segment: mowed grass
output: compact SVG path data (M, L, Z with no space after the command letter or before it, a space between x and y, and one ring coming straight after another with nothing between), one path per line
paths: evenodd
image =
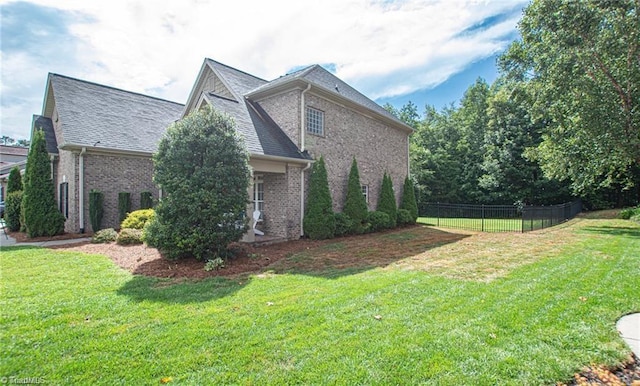
M630 352L615 330L616 319L628 313L640 311L640 224L622 220L578 219L558 228L524 234L479 234L471 232L444 232L427 227L416 227L380 235L361 257L355 255L364 248L351 238L337 240L292 255L267 272L244 277L183 281L132 276L102 256L25 247L3 249L1 256L0 376L20 378L38 377L51 384L217 384L351 384L540 385L569 380L574 372L591 363L613 365L623 360ZM345 266L335 264L341 255L351 262ZM352 264L359 258L365 262L359 268Z
M463 229L487 232L517 232L528 231L543 228L543 220L526 220L524 224L522 218L508 219L488 218L484 219L480 218L454 218L420 217L417 221L422 224L447 228ZM544 226L548 227L551 225L545 223Z

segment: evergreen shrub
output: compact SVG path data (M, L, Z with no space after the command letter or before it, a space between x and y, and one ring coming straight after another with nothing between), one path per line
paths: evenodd
M343 213L334 213L335 221L335 236L343 236L348 235L351 231L353 227L353 220L347 215Z
M6 198L5 205L5 212L4 216L6 223L7 228L11 231L19 231L21 227L21 221L20 223L21 213L21 208L23 192L21 191L15 191L8 194Z
M327 173L323 156L314 163L310 179L310 185L309 192L303 225L304 229L304 233L312 239L328 239L334 237L336 225L332 207L332 201L329 189Z
M377 209L377 211L386 213L389 217L392 225L393 228L396 224L397 214L397 209L395 196L393 190L393 184L391 179L386 172L383 177L381 189Z
M129 213L121 224L121 229L144 229L144 226L153 219L155 215L155 211L152 209L141 209Z
M140 209L149 209L153 207L153 198L152 193L148 191L145 191L140 193Z
M119 217L118 222L120 223L126 218L128 213L131 212L131 194L128 192L119 192L118 197L118 209Z
M104 212L103 203L104 205L104 194L100 191L92 189L89 194L89 204L90 222L92 229L94 233L100 230Z

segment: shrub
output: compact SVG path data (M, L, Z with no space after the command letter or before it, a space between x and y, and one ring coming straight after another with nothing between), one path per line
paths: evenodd
M24 224L29 237L51 236L63 233L64 229L65 218L58 209L56 203L53 182L51 178L51 168L49 156L46 149L45 137L43 132L40 128L33 133L31 145L27 159L22 200L22 205L24 212Z
M368 216L369 230L371 232L376 232L381 230L393 228L395 224L394 223L387 213L379 211L368 212Z
M6 191L7 195L13 192L22 191L23 189L22 177L18 165L12 168L8 177L7 186Z
M90 222L92 229L94 233L100 230L103 217L104 213L103 202L104 204L104 194L97 190L92 189L89 194L89 206Z
M346 235L350 233L353 227L353 220L347 215L343 213L334 213L335 223L335 236L342 236Z
M393 184L391 178L385 173L383 177L380 196L378 202L377 211L383 212L387 214L391 221L392 225L391 227L395 226L397 215L396 199L393 190Z
M127 245L142 244L143 242L142 240L143 232L141 229L137 229L125 228L120 231L116 239L116 243L120 245Z
M140 193L140 209L149 209L153 207L153 198L152 193L148 191L145 191Z
M23 192L21 191L15 191L8 194L6 199L5 206L5 212L4 216L8 229L12 231L19 231L21 227L21 208Z
M155 215L155 211L152 209L142 209L129 213L121 224L121 229L137 229L142 230L147 223L153 219Z
M409 177L407 176L404 181L403 187L403 191L401 200L400 209L404 209L408 211L411 219L411 223L415 223L418 217L418 210L415 193L414 186ZM410 223L404 223L400 225L409 224ZM400 216L397 217L400 218Z
M335 231L335 220L332 207L332 201L329 189L327 173L323 157L314 163L310 179L310 185L306 211L304 217L303 230L311 239L326 239L334 237Z
M128 192L119 192L118 197L118 209L119 217L118 222L121 223L126 218L128 213L131 212L131 198L130 200L131 194Z
M409 210L405 209L399 209L397 213L397 225L399 226L403 226L407 225L414 224L416 220L413 217Z
M151 246L155 247L168 258L172 259L189 256L202 260L215 256L225 256L230 243L240 240L248 228L245 217L248 200L247 192L250 175L248 163L249 155L232 121L228 116L209 107L193 112L168 128L153 157L154 165L154 182L162 187L167 194L156 206L154 219L144 227L144 239Z
M626 208L621 210L618 216L619 218L624 219L631 219L634 215L639 214L640 214L640 207L636 208Z
M92 243L107 243L112 242L117 240L118 234L113 228L106 228L108 229L103 229L96 232L93 236L91 240Z
M358 234L363 233L368 212L367 204L364 196L362 192L362 188L360 183L358 167L354 156L349 175L345 204L343 212L346 215L351 219L352 226L350 232ZM337 229L335 234L338 234Z

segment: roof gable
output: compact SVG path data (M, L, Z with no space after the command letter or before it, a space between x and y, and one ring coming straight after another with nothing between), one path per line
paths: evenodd
M51 90L59 118L59 125L65 142L58 144L61 148L73 146L94 147L116 150L145 153L153 153L168 126L180 117L183 108L182 104L102 85L55 74L49 74L47 96ZM46 107L50 102L45 102Z
M187 115L196 108L203 94L212 94L224 98L238 101L239 102L243 100L246 93L268 82L267 81L210 59L206 58L202 66L192 90L187 101L182 117Z
M325 97L346 102L361 109L365 109L373 113L389 124L408 132L414 131L412 128L387 111L382 107L321 66L316 64L299 70L276 79L249 92L245 95L251 99L255 98L258 99L269 96L273 93L277 93L292 87L299 87L306 84L314 86L315 91L319 92Z

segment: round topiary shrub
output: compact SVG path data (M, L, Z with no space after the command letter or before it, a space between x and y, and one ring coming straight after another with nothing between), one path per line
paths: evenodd
M405 209L398 209L397 214L397 225L400 226L404 226L416 223L413 217L413 216L409 210Z
M117 240L118 234L113 228L106 228L108 229L103 229L95 233L92 237L91 242L94 243L107 243L112 242Z
M387 213L379 211L373 211L368 213L369 232L375 232L387 229L393 228L396 224L391 219Z
M142 244L143 230L139 229L126 228L121 230L116 239L116 243L120 245L129 245Z
M334 213L335 223L335 236L344 236L350 233L353 227L353 220L347 215L343 213Z
M152 209L141 209L129 213L121 224L121 229L138 229L142 230L147 223L153 219L155 215L155 211Z

